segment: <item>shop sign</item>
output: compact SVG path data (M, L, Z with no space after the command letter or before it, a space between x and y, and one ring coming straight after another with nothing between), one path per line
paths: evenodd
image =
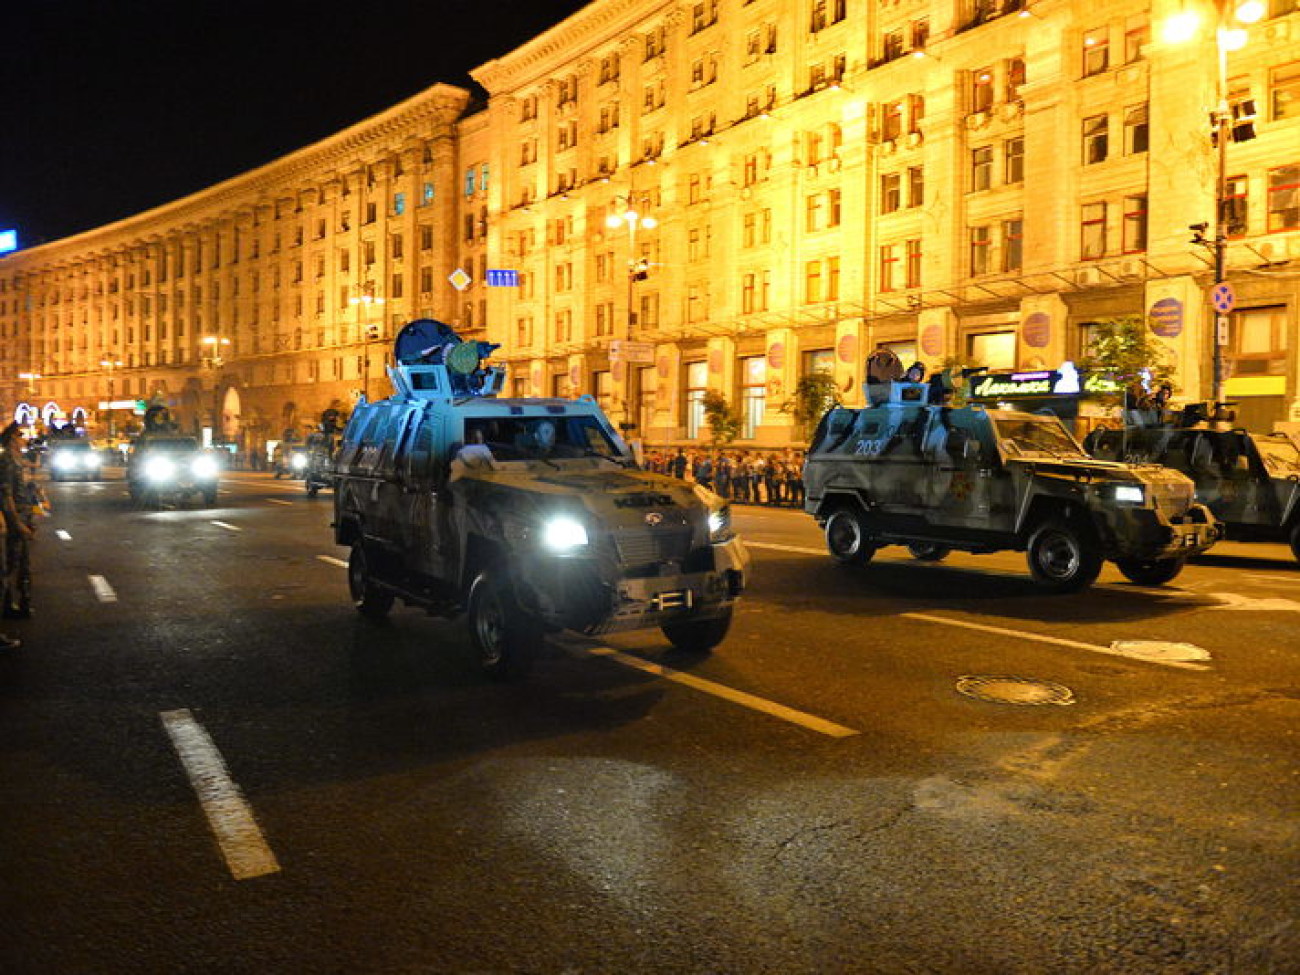
M1120 386L1114 379L1103 374L1080 374L1071 362L1065 362L1059 370L987 375L979 379L972 387L971 396L977 399L1004 399L1080 395L1105 395L1120 392Z
M1051 320L1049 315L1043 312L1035 312L1026 318L1023 326L1022 335L1026 345L1033 348L1044 348L1049 344L1051 336Z

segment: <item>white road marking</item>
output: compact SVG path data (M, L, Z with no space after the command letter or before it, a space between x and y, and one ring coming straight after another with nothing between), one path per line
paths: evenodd
M58 538L63 541L70 541L72 536L67 531L59 528L55 533Z
M1133 641L1118 641L1110 646L1105 646L1064 639L1030 632L913 612L905 612L898 615L904 618L914 619L941 625L951 626L1012 637L1032 642L1037 642L1136 660L1184 669L1201 671L1207 669L1206 665L1187 660L1163 659L1159 657L1148 657L1122 648L1125 644ZM1195 648L1198 657L1205 652L1199 648Z
M611 659L621 664L695 689L829 736L839 738L854 736L861 732L816 716L704 679L621 652L609 647L570 647L573 652Z
M280 499L268 498L264 500L268 503L270 503L287 506L292 506L293 502L288 501Z
M325 563L347 569L349 564L345 561L334 557L322 555L319 555L315 558Z
M1208 606L1207 609L1243 610L1248 611L1271 611L1300 612L1300 602L1293 600L1281 598L1272 598L1256 599L1234 593L1223 593L1216 592L1205 594L1220 601L1218 605Z
M223 758L206 731L193 717L188 708L160 713L160 717L200 803L233 878L241 880L278 872L280 868L237 784L231 779Z
M97 599L102 603L117 602L117 596L114 590L103 575L90 575L88 578Z
M220 520L212 520L211 524L215 526L220 527L233 532L242 532L243 529L239 527Z
M1279 575L1263 574L1243 573L1243 577L1253 579L1274 583L1290 585L1300 585L1300 578Z
M745 539L744 543L747 548L767 549L777 551L781 551L820 556L829 554L825 549L785 545L772 543L765 543L753 542Z

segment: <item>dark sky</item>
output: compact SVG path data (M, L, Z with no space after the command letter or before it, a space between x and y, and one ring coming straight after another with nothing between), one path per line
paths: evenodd
M260 165L366 118L440 81L473 88L467 70L510 51L585 5L583 0L359 0L346 4L293 0L7 0L0 8L0 229L17 228L21 246L28 247L90 229L180 197Z

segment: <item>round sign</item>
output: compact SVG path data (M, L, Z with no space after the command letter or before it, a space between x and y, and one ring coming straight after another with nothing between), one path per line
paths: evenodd
M708 354L708 371L711 373L722 373L722 352L718 349L711 349Z
M1043 312L1035 312L1025 319L1022 330L1022 336L1026 345L1033 348L1044 348L1049 344L1051 336L1051 320L1049 315Z
M769 367L774 370L780 370L784 365L785 350L783 344L779 342L770 346L767 351L767 358Z
M1216 310L1223 315L1232 311L1235 306L1235 293L1231 284L1227 282L1220 282L1214 286L1211 292L1211 300Z
M1164 298L1152 305L1148 314L1148 318L1150 329L1155 335L1166 338L1174 338L1180 335L1183 328L1183 307L1182 302L1175 298Z
M921 335L921 349L927 356L934 357L941 355L943 351L943 330L940 325L932 324L923 329Z
M671 369L671 364L670 359L666 356L659 356L657 363L657 369L659 377L665 379L669 377Z
M837 357L841 363L852 363L856 362L858 351L858 344L857 337L852 334L844 334L840 339L837 345Z

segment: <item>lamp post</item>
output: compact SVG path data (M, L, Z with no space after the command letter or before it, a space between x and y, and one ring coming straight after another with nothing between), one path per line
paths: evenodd
M627 309L625 342L630 346L637 321L635 309L635 282L648 278L649 262L637 256L636 237L638 229L652 230L658 223L655 217L640 212L633 207L631 199L620 195L615 199L622 202L622 209L607 216L605 225L612 229L626 227L628 234ZM628 360L630 350L625 346L621 357L625 370L625 422L630 425L633 421L631 364Z
M202 337L201 342L203 348L202 355L203 367L214 370L220 368L225 362L223 353L232 344L230 339L215 335L207 335Z
M119 359L105 358L100 360L101 367L105 369L107 376L107 419L108 435L111 441L115 436L114 413L114 370L122 367L124 363Z
M1227 54L1243 48L1248 40L1245 25L1257 22L1267 12L1263 0L1213 0L1215 15L1215 104L1210 113L1211 139L1216 154L1214 218L1212 228L1203 223L1190 227L1196 233L1192 241L1212 249L1215 289L1227 281L1226 265L1229 218L1227 148L1229 141L1244 141L1254 138L1253 112L1247 107L1236 115L1228 100ZM1211 398L1216 407L1223 399L1224 372L1223 349L1228 340L1226 315L1221 314L1216 317L1213 337ZM1164 24L1165 41L1181 43L1193 40L1200 33L1201 19L1195 8L1186 7ZM1204 237L1205 230L1212 230L1212 238L1208 240Z
M370 354L369 349L371 342L379 338L380 329L378 324L368 324L369 310L372 306L381 306L386 303L383 298L375 296L373 283L367 283L361 295L349 298L349 303L361 309L360 320L362 327L362 376L363 382L362 395L368 402L368 379L370 368Z

